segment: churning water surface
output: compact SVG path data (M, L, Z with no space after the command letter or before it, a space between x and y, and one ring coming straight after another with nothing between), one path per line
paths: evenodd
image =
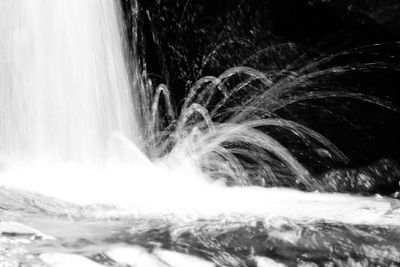
M227 187L224 182L213 180L191 161L190 150L178 149L166 157L151 162L144 154L142 121L138 93L132 82L131 68L135 68L135 61L128 60L120 10L117 1L97 0L5 0L0 2L0 186L0 261L3 266L46 266L127 266L272 266L293 265L312 266L316 264L330 266L396 264L400 262L399 230L400 216L397 200L378 196L367 197L344 194L332 194L253 186L241 187ZM287 151L271 140L269 144L284 157L289 156ZM303 175L302 167L290 158L289 162L294 170ZM227 129L222 134L233 134L235 129Z

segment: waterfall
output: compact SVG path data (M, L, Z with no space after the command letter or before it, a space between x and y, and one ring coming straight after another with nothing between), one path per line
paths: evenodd
M115 134L122 135L134 143L139 143L140 130L136 99L127 60L126 45L119 2L110 0L1 0L0 6L0 163L9 163L41 160L54 162L102 162L108 157L109 141Z
M191 88L179 117L174 114L167 86L161 85L155 90L138 90L153 89L150 81L146 81L149 88L139 87L138 68L128 55L121 10L118 0L0 0L0 188L18 188L80 205L89 205L102 203L116 205L115 215L131 214L148 216L169 215L186 215L192 218L245 215L257 216L269 221L287 217L296 222L304 222L311 219L357 224L399 225L400 219L392 212L398 205L383 198L372 198L337 194L309 193L279 188L266 188L253 186L251 172L258 171L269 184L280 186L270 165L279 163L278 168L286 168L295 174L287 178L315 190L319 184L286 148L271 136L257 128L264 127L277 127L286 128L301 138L311 138L341 157L341 153L321 135L295 122L268 117L270 112L302 99L323 97L331 95L299 94L284 98L306 80L308 74L289 76L276 83L265 73L245 67L235 67L216 77L204 77ZM259 80L264 90L244 101L228 120L218 121L215 116L233 94L237 93L255 80ZM174 126L165 131L158 131L159 114L158 105L161 95L165 100L169 118ZM156 153L152 162L140 151L145 147L141 132L142 128ZM248 77L228 91L224 87L233 76ZM217 92L221 93L219 101L210 109L211 99ZM332 73L338 69L317 70L314 75ZM95 216L105 216L102 210L93 209ZM246 187L228 186L226 180ZM251 169L242 163L241 159L253 165Z

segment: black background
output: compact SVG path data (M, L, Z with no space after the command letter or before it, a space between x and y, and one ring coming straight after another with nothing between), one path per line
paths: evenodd
M350 1L302 0L200 0L138 0L138 44L142 65L144 64L154 84L164 83L169 87L178 110L187 91L194 82L205 75L218 75L230 67L235 66L254 52L272 45L280 43L293 42L298 47L328 55L339 51L376 43L393 43L391 47L382 48L372 60L390 61L394 68L365 75L353 74L342 79L352 80L363 93L374 95L400 106L398 91L400 87L400 74L396 69L400 62L400 48L395 42L400 41L400 5L393 0ZM368 104L341 99L333 99L325 101L290 107L283 111L280 115L300 122L318 131L330 139L351 158L351 165L358 166L365 165L382 158L392 158L400 162L400 114ZM277 59L259 59L250 63L251 67L261 69L273 61L277 65L290 62L291 58L283 51ZM129 38L135 38L132 34L132 0L122 0L126 16ZM350 62L368 62L370 55L343 58L343 64ZM212 53L218 46L222 46L217 53Z

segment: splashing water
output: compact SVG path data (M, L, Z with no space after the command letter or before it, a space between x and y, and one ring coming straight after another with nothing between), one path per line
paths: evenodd
M324 222L354 225L375 225L391 227L400 225L400 214L395 200L379 197L369 197L297 191L290 189L255 187L302 184L306 190L318 190L323 187L285 146L264 131L265 127L275 127L284 129L306 144L314 141L341 160L347 160L341 151L320 134L298 123L277 117L276 110L298 101L331 97L349 97L389 107L389 103L357 93L339 92L331 88L321 91L307 91L305 85L314 86L319 78L352 70L353 66L323 69L323 65L339 55L334 55L317 60L294 71L288 69L275 72L262 72L246 67L235 67L216 77L206 76L192 86L178 116L172 105L168 89L164 84L154 88L145 74L139 78L136 59L129 60L118 1L96 0L5 0L0 3L0 114L0 155L1 165L0 184L8 189L0 188L0 195L5 206L18 207L28 203L32 204L22 208L29 214L42 212L77 218L143 217L171 216L185 222L203 218L221 218L246 224L249 218L255 218L272 227L280 227L288 221L294 224ZM159 112L161 98L165 99L165 116ZM55 199L50 199L20 190L35 192ZM285 232L273 232L283 238ZM249 87L254 90L242 95ZM235 102L239 94L242 103ZM19 217L11 213L10 218Z
M17 1L7 0L0 3L0 32L2 37L0 41L0 102L0 159L2 171L1 183L34 190L40 188L39 192L46 193L64 191L71 196L75 185L86 189L75 200L81 200L96 182L95 178L85 177L85 170L100 168L109 160L124 161L121 143L136 147L141 147L141 135L137 93L131 83L135 62L129 63L118 1L76 0L69 1L61 0ZM56 181L64 181L69 187L60 188ZM71 177L79 177L88 182L70 181ZM61 173L65 169L70 170L68 178ZM139 158L144 158L138 151Z
M199 80L191 89L186 99L180 116L176 118L167 86L161 85L153 91L151 84L140 86L136 62L128 63L120 9L116 1L90 1L42 0L36 3L7 1L2 2L1 41L2 71L0 151L3 167L1 179L3 185L30 190L77 204L109 203L124 206L124 212L139 214L171 214L212 216L223 213L252 213L264 216L275 214L275 208L268 204L278 197L275 190L252 187L242 188L238 187L226 188L225 183L248 186L254 184L248 168L243 163L242 157L258 168L254 171L271 185L279 186L281 178L276 177L275 163L289 170L288 180L293 179L312 190L319 189L318 183L286 147L257 128L267 126L286 128L305 140L314 139L340 158L346 158L335 146L318 133L295 122L270 116L276 110L290 102L311 98L340 96L340 92L326 92L285 96L289 92L296 90L299 83L312 83L314 78L338 71L331 69L308 73L309 70L335 57L334 56L306 66L279 82L274 82L273 76L247 67L237 67L228 70L218 77L207 76ZM288 209L276 216L286 216L294 219L310 217L333 220L332 210L343 211L339 219L345 222L377 223L376 214L387 214L391 209L391 204L384 200L366 199L365 203L358 197L303 193L282 189L279 204ZM258 97L250 97L239 111L233 110L229 118L217 123L221 111L232 96L256 81L265 89ZM172 122L165 131L160 124L159 99L165 98L167 116ZM370 207L370 217L344 211L341 205L348 205L356 210L363 203ZM301 213L290 209L296 201L311 205ZM235 76L245 77L243 81L229 89L226 84ZM343 96L365 99L384 105L385 103L356 94L347 93ZM219 100L210 111L206 108L214 98ZM140 150L147 149L152 158L152 163ZM154 91L154 101L149 100ZM133 75L134 83L129 80ZM321 215L315 213L320 209Z

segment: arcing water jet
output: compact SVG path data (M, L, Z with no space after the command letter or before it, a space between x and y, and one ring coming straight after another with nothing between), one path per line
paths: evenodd
M81 205L104 203L114 204L129 214L157 216L167 214L210 217L223 214L227 217L235 214L260 216L269 219L285 217L301 221L313 218L320 220L340 220L347 223L368 223L397 224L398 213L392 213L392 205L384 199L365 199L358 197L296 192L291 190L252 187L254 176L261 176L264 185L281 186L301 183L309 190L319 189L319 185L309 172L285 146L259 128L266 127L278 127L287 129L305 143L312 139L341 159L346 158L335 146L319 134L297 123L276 117L275 111L284 106L297 101L321 97L344 96L364 99L385 105L377 99L364 98L359 94L342 94L327 90L323 92L305 91L300 85L315 83L318 77L346 70L346 67L314 71L318 64L330 59L323 59L305 66L297 71L263 72L246 67L237 67L228 70L218 77L204 77L192 87L179 115L174 114L167 86L160 85L156 90L146 79L139 80L136 58L129 62L118 2L103 0L40 0L35 2L6 0L0 3L0 32L4 38L0 42L0 81L1 91L0 154L4 169L0 179L2 185L30 190ZM158 123L162 118L157 109L161 94L165 99L170 125L163 130ZM237 106L233 99L248 88L253 89ZM287 175L284 182L276 174L277 169L286 169ZM228 86L228 82L239 77L241 82ZM251 186L228 188L226 184ZM142 154L146 150L153 162Z

